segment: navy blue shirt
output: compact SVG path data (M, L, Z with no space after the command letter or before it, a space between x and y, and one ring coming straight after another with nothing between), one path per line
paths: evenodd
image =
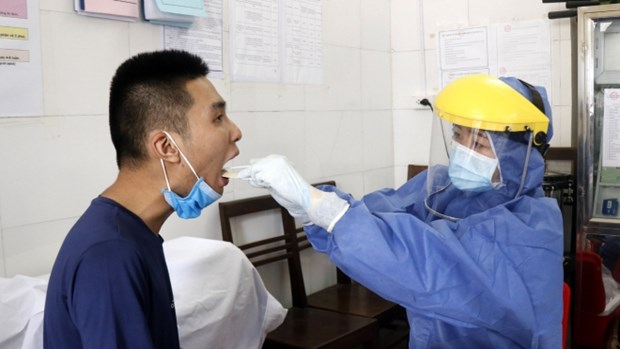
M171 349L180 348L173 295L162 246L163 240L149 229L141 219L114 201L103 197L97 197L68 234L60 250L51 273L47 292L44 316L44 345L45 349L114 348L160 348Z

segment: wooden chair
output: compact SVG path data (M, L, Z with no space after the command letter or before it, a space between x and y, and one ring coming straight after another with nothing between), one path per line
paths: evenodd
M412 178L416 175L427 169L429 167L426 165L421 165L409 164L407 170L407 180L411 179Z
M336 284L311 294L307 298L309 307L377 319L385 337L382 342L382 348L389 348L408 339L409 335L409 328L405 309L397 304L386 300L353 280L340 269L336 268L337 276ZM300 251L311 248L302 227L296 227L294 232L297 236ZM282 218L284 227L295 227L295 222L292 216L285 214ZM335 185L334 180L313 184L314 186L323 185Z
M272 237L259 239L246 244L238 245L256 267L282 261L287 262L290 279L290 286L292 298L292 304L282 325L267 334L263 348L304 348L339 349L364 347L371 349L379 348L378 322L374 319L344 314L309 307L301 267L298 244L293 220L293 227L283 227L283 233ZM232 218L259 213L278 213L283 217L289 217L288 212L277 203L271 196L266 195L257 197L219 203L223 240L234 243L231 222ZM260 233L260 227L256 227L257 234Z

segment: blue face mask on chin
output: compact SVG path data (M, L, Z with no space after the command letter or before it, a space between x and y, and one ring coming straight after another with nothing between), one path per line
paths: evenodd
M203 177L199 177L188 160L170 135L164 131L164 132L169 139L179 151L180 155L187 164L197 179L189 194L185 197L180 196L171 190L165 166L163 159L160 160L164 173L167 189L162 189L165 201L171 206L180 218L185 219L189 219L198 217L203 209L223 196L214 190L205 182Z
M498 166L498 160L490 158L479 153L462 145L457 142L453 142L451 147L449 168L448 170L451 181L454 186L463 191L480 192L484 192L495 188L499 184L495 184L491 181Z
M183 198L169 189L162 189L162 192L166 201L175 211L180 218L187 219L198 217L203 209L217 200L222 196L216 192L200 177L197 181L188 195Z

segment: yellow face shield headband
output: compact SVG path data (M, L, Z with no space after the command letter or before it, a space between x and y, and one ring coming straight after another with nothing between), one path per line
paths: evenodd
M509 85L498 79L487 75L479 74L464 77L454 81L440 92L435 101L435 107L438 117L451 123L484 130L500 132L532 132L534 137L533 142L535 146L546 146L546 132L550 121L545 114L541 96L534 87L526 83L523 84L532 92L533 101L530 101Z

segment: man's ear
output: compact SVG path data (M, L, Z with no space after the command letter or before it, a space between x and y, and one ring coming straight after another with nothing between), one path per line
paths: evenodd
M175 163L181 161L180 155L178 150L162 130L157 130L151 132L148 137L147 143L147 147L149 151L150 156L156 159L162 159L165 161Z

